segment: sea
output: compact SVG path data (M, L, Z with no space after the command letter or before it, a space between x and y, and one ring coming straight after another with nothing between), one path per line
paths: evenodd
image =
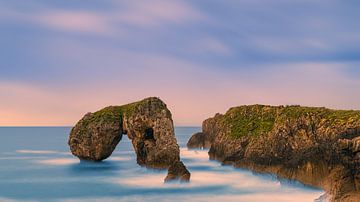
M193 202L230 202L234 201L241 202L298 202L315 201L324 194L323 190L306 186L298 182L280 179L273 175L257 173L248 170L224 166L220 162L209 160L207 150L187 150L186 144L191 135L201 129L197 127L175 127L176 139L181 149L181 158L191 173L191 179L189 183L163 183L168 171L148 169L140 166L136 163L136 156L130 141L125 134L110 158L98 163L82 162L71 154L67 142L71 127L0 127L0 201L7 202L27 201L62 202L138 201L155 202L169 201L174 202L180 201Z

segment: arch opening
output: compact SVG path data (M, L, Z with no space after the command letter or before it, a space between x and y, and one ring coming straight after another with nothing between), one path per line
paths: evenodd
M145 130L144 135L144 139L147 140L155 140L154 135L154 130L152 128L148 128L146 129Z

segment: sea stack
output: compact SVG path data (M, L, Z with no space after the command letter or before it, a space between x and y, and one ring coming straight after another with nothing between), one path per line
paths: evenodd
M94 113L88 113L79 121L71 131L68 142L72 154L83 160L100 161L109 157L121 139L123 134L126 134L131 141L137 156L137 164L151 168L166 169L175 163L180 161L180 151L175 136L172 116L165 103L158 98L154 97L150 97L140 101L121 106L110 106Z

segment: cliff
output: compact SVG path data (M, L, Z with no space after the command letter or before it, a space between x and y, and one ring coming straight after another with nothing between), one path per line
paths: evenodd
M292 106L275 106L253 105L230 108L224 115L218 114L214 117L203 121L203 140L210 142L209 157L238 167L243 167L258 171L274 173L282 177L298 180L306 184L324 188L328 193L327 197L334 201L350 201L359 194L360 186L360 111L334 110L323 108Z

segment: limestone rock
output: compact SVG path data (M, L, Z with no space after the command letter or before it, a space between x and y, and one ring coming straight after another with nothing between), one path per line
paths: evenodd
M137 156L137 162L141 165L153 168L168 168L172 163L180 160L180 151L175 136L172 117L170 112L162 101L157 98L148 98L136 104L133 104L131 111L125 111L123 118L123 126L124 132L131 140Z
M213 118L207 119L203 124L203 133L208 137L213 137L209 153L210 158L240 167L245 167L259 171L270 172L291 179L296 179L306 184L322 187L335 198L340 198L353 192L358 193L360 189L357 182L360 170L360 153L360 111L333 110L324 108L320 108L293 106L278 106L252 105L231 108L223 115L218 114ZM342 174L330 177L333 173Z
M88 113L81 119L71 131L68 143L73 154L81 159L87 160L100 161L109 157L121 139L123 134L127 134L132 143L137 156L137 161L139 165L155 168L161 168L166 169L174 163L180 160L179 153L179 147L175 137L172 117L170 112L167 108L165 103L158 98L152 97L137 102L121 106L114 106L108 107L94 113Z
M206 144L205 140L206 138L205 134L201 132L199 132L194 134L193 134L191 138L189 140L187 144L187 146L189 149L198 148L209 148L210 144Z
M198 148L207 149L211 147L211 144L214 140L216 134L219 127L217 127L218 119L222 117L222 115L220 114L216 114L215 117L205 120L202 125L203 132L199 132L192 135L192 137L188 140L187 147L190 149Z
M95 113L89 113L84 116L75 126L71 131L68 143L73 154L83 160L87 160L100 161L109 157L112 153L116 146L120 141L122 137L122 127L121 116L116 113L116 109L113 107L109 107ZM101 114L106 112L106 116L102 116Z
M166 182L175 181L173 180L178 180L182 182L188 182L190 179L190 173L185 166L182 161L177 161L170 166L168 170L168 174L164 181Z

